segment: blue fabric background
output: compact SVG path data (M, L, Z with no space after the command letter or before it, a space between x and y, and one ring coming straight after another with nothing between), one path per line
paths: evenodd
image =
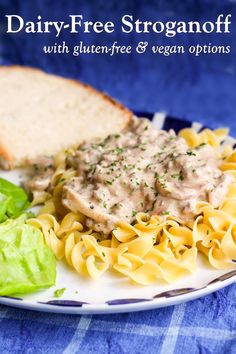
M98 0L90 1L63 0L59 1L45 0L0 0L0 64L19 64L39 67L49 72L80 79L108 93L132 109L151 112L163 110L174 116L202 122L212 127L226 125L232 127L232 132L236 135L236 48L235 44L236 34L235 18L236 12L236 4L234 0L158 1L137 1L133 0L107 1ZM203 354L236 353L236 303L235 293L236 285L231 286L199 300L173 307L140 313L104 316L68 316L36 313L0 306L0 353L168 353L199 353ZM141 35L136 34L124 35L117 29L114 34L104 35L85 35L80 34L68 35L65 31L57 40L53 35L39 34L5 34L4 14L20 14L27 20L35 20L38 14L47 20L64 20L70 14L81 14L87 19L102 20L111 20L117 24L123 14L132 14L136 19L165 21L172 20L214 20L220 13L232 15L231 34L203 35L180 35L170 38L154 34ZM112 57L101 55L84 55L80 57L74 57L70 55L45 55L42 51L43 45L58 43L64 40L75 46L81 39L87 44L110 44L116 40L121 44L134 44L142 40L148 40L150 44L189 45L200 43L205 44L231 45L231 53L227 55L204 55L197 57L187 55L166 57L158 55L120 55Z

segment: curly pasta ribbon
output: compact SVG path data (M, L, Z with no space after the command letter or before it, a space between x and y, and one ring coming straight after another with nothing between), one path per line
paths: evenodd
M42 230L45 240L58 259L65 258L67 263L83 276L90 276L95 280L110 268L128 277L133 282L147 286L158 279L162 279L168 282L173 282L187 273L193 273L196 269L197 250L204 252L212 266L219 269L228 268L234 266L232 259L236 259L236 224L230 224L229 219L225 225L224 212L219 210L215 210L208 207L195 221L192 229L186 226L181 225L175 221L162 218L150 224L137 224L129 227L124 223L125 233L130 232L131 237L126 241L117 240L115 235L120 236L121 223L118 229L118 233L114 232L111 240L99 240L96 232L94 237L91 230L83 231L85 227L80 223L85 216L68 213L59 224L54 216L47 214L40 214L37 219L32 219L27 222ZM223 223L218 223L215 219L222 219ZM141 226L141 235L137 226Z

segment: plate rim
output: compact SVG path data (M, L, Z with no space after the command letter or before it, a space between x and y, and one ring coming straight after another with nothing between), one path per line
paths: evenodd
M81 315L104 314L135 312L166 307L183 303L197 299L210 294L214 292L230 285L236 282L236 274L224 280L219 280L206 286L187 293L169 297L152 298L141 301L130 303L111 305L104 303L85 304L81 306L71 306L50 304L30 301L17 298L5 297L0 297L0 304L22 309L42 312L53 313L68 314Z

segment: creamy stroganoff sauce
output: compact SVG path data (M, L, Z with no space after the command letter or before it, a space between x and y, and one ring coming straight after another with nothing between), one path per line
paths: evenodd
M77 172L77 176L65 184L62 199L64 205L74 212L80 211L88 217L87 226L92 227L97 231L108 233L114 228L117 221L122 220L132 223L137 212L145 212L151 214L174 215L184 220L194 215L195 206L198 201L209 201L214 207L218 207L226 193L228 186L232 181L232 177L228 174L222 172L218 169L219 161L214 150L208 144L203 144L191 150L184 139L178 136L172 131L167 132L154 129L149 121L145 119L135 119L129 129L119 134L110 135L102 140L82 143L73 156L68 158L67 162L69 167L73 167Z

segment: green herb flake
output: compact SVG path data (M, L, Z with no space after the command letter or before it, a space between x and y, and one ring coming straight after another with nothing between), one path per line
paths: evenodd
M61 178L59 181L59 183L62 183L66 181L66 179L65 178Z
M179 181L183 181L184 179L184 177L181 170L179 173L173 174L170 176L173 178L178 178Z
M155 206L156 200L154 200L150 209L150 211L153 211Z
M123 149L118 147L115 149L115 151L118 155L122 153L123 151Z
M161 215L169 215L171 213L168 211L165 211L161 212Z
M188 150L186 153L187 155L192 156L196 156L196 152L195 154L192 150Z
M63 288L59 289L56 289L54 292L54 297L59 298L63 295L66 289L67 288Z
M37 164L33 164L33 169L34 167L35 172L39 171L39 165Z
M203 143L200 144L196 147L199 148L204 147L206 144L207 146L207 144L203 142Z
M48 170L53 168L53 165L51 164L44 167L44 169L45 173L47 170L48 172Z

